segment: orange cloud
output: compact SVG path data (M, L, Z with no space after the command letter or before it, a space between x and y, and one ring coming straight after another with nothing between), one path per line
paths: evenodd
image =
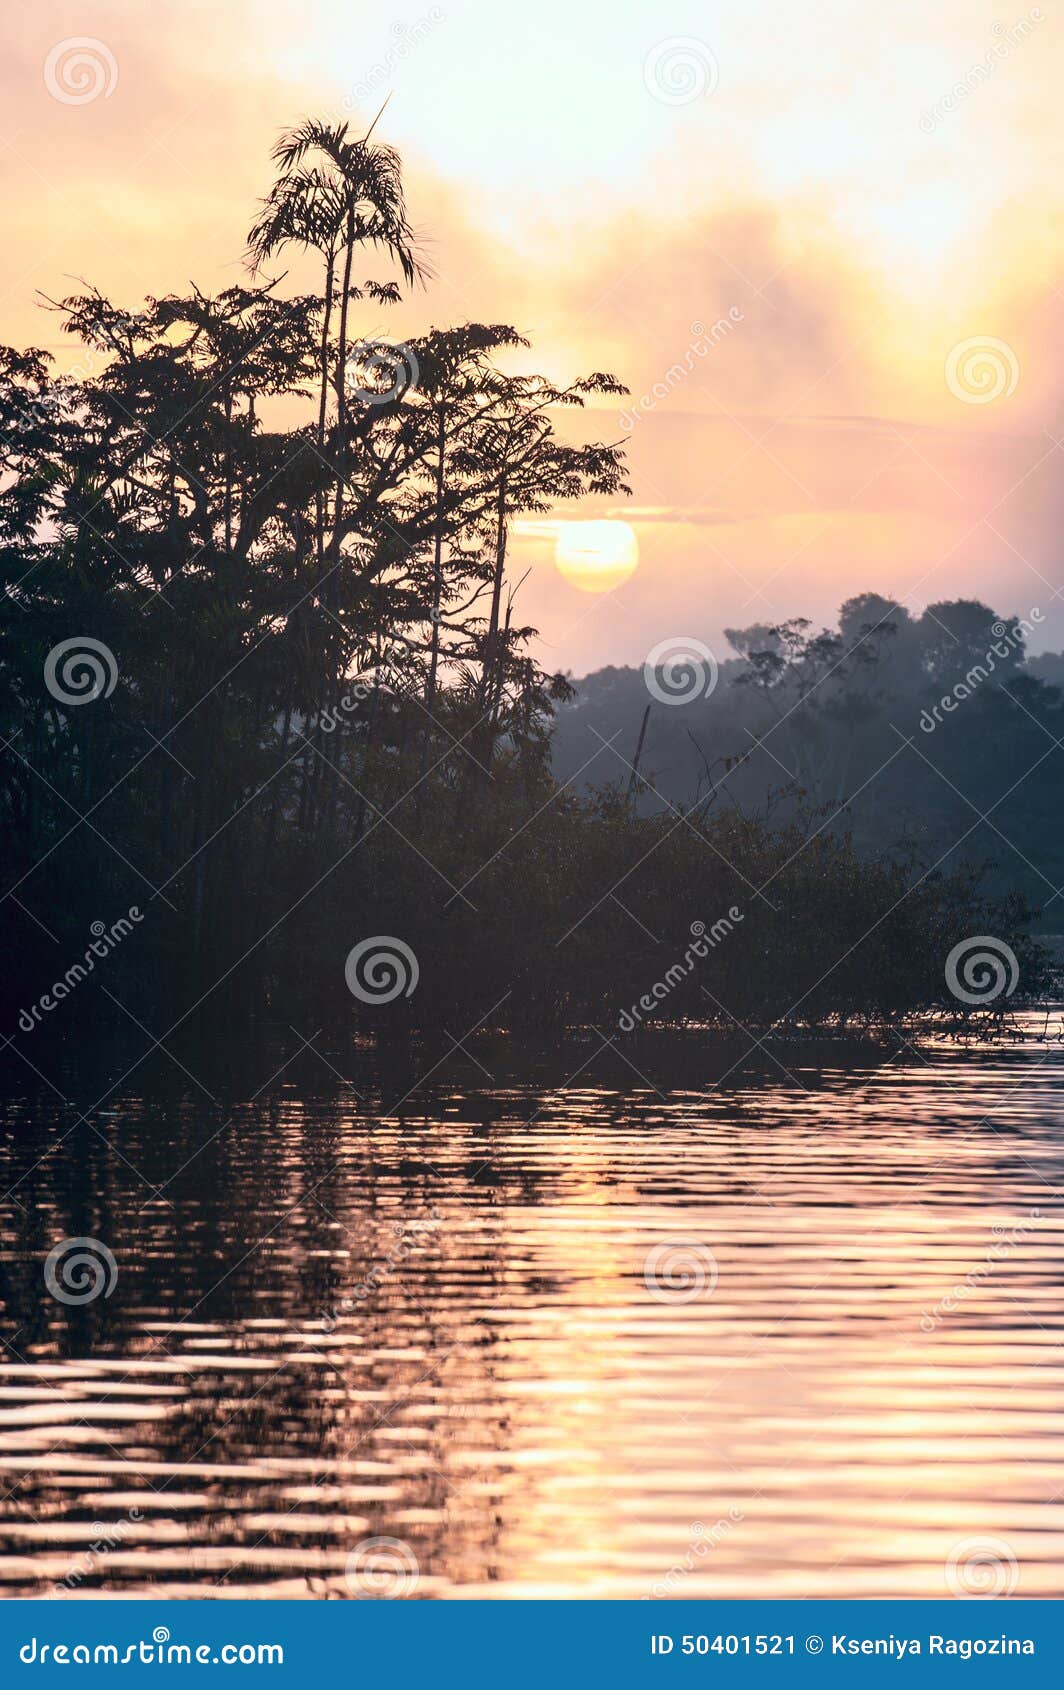
M925 600L973 591L1018 614L1040 604L1048 643L1064 644L1056 539L1061 519L1057 453L1063 232L1059 186L1043 139L1056 114L1061 20L1040 15L980 74L996 36L961 0L943 0L932 19L912 0L873 17L821 0L814 29L762 1L713 16L680 0L668 30L701 42L715 69L683 103L658 98L647 70L664 30L656 6L543 1L534 20L460 0L395 13L325 0L263 0L220 7L193 0L145 9L47 0L9 19L1 139L7 224L0 276L3 339L49 345L72 363L78 355L34 304L34 289L61 295L82 274L125 301L188 284L221 287L241 273L243 234L269 177L269 149L278 130L308 111L363 112L394 87L383 128L407 158L411 206L437 276L427 290L366 327L401 334L466 317L510 321L532 338L534 363L556 379L611 368L632 387L631 400L566 425L630 442L634 509L577 513L632 521L640 565L620 587L589 605L527 535L513 553L532 565L521 608L543 631L544 653L565 668L639 659L656 638L682 631L719 643L722 626L801 613L827 620L841 596L867 588ZM57 98L44 76L51 53L90 30L116 66L111 89L83 103ZM955 347L986 343L969 391L948 373Z

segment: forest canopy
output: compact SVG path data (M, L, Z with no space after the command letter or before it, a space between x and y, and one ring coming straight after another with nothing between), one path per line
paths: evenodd
M383 1029L617 1025L629 1005L650 998L649 1018L750 1025L886 1020L953 1001L942 974L950 948L970 934L995 933L1019 958L1024 992L1040 990L1045 960L1024 936L1027 909L1001 885L990 904L975 873L873 849L816 809L828 792L840 811L882 726L883 675L917 701L930 677L927 639L853 601L838 635L813 640L800 622L734 636L738 657L699 722L695 782L647 785L659 749L688 726L683 711L657 711L640 771L632 761L642 699L626 690L617 718L628 766L581 793L551 766L554 713L563 711L562 758L577 711L570 681L541 667L506 559L513 519L629 492L619 443L568 444L557 427L563 413L627 391L613 375L592 371L563 384L507 372L528 344L509 323L468 323L398 340L368 329L430 280L410 220L397 153L340 125L306 122L280 137L273 180L247 234L245 278L213 296L193 289L119 306L91 286L42 307L58 316L78 359L64 371L40 348L0 349L0 690L5 941L20 963L3 981L4 1030L17 1047L131 1026L158 1039L261 1023ZM792 689L803 693L801 727L782 740L797 763L781 808L750 751ZM394 939L410 991L359 993L345 964L376 937ZM314 259L317 287L292 292L282 266L294 251ZM657 977L709 931L706 954L658 995ZM1023 709L1048 723L1061 696L1028 679ZM604 704L601 676L578 701L585 721ZM869 662L852 636L866 622L878 624ZM934 659L934 687L958 657L948 647ZM869 741L854 761L852 723Z
M1064 849L1056 823L1064 798L1064 658L1048 654L1031 658L1026 650L1045 618L1037 606L1022 616L1004 615L973 599L931 603L920 616L880 594L864 593L843 603L834 628L818 629L806 619L727 630L731 652L720 664L711 691L693 685L651 712L643 742L641 808L699 804L724 770L720 758L735 757L722 796L743 806L793 820L816 815L819 825L851 833L862 852L938 867L983 869L985 884L1001 893L1019 889L1039 909L1042 931L1056 934L1064 925L1058 888L1064 887ZM631 757L649 695L642 670L607 668L578 681L572 703L558 712L553 759L558 778L591 787L631 776L622 759Z

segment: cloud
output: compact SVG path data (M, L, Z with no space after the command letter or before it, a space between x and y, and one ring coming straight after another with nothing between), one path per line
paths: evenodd
M1057 539L1064 515L1057 447L1064 361L1064 214L1043 137L1057 100L1051 19L929 136L920 131L919 113L979 56L967 6L944 0L908 87L900 88L897 37L927 18L914 0L879 18L830 2L831 28L765 31L769 12L757 2L713 23L721 83L711 96L675 110L653 102L642 83L643 56L662 33L654 6L576 9L547 0L533 25L450 0L444 21L389 69L398 91L382 131L404 151L412 212L437 278L386 316L389 334L474 318L514 323L534 344L511 361L563 381L596 368L616 371L632 398L564 418L575 434L628 440L634 498L626 508L558 513L622 517L638 529L641 565L628 583L592 606L558 575L543 546L521 535L534 571L521 600L562 668L640 658L650 635L686 630L712 642L726 624L800 613L829 618L842 595L866 589L936 598L969 591L1019 615L1040 603L1048 643L1064 644ZM335 0L217 4L188 0L148 9L99 0L89 20L70 0L43 0L9 19L3 76L6 185L2 338L64 347L55 320L34 308L34 288L57 296L82 274L125 302L189 283L219 288L240 277L244 233L270 177L269 150L278 130L307 112L334 110L396 44L391 14L356 20ZM69 106L48 94L42 68L56 43L89 30L113 52L119 78L109 97ZM951 348L981 334L1009 344L1020 368L1015 392L986 406L959 401L944 377ZM545 99L544 62L553 65L568 98ZM292 287L310 282L310 263L286 256ZM509 46L506 75L484 84L501 46Z

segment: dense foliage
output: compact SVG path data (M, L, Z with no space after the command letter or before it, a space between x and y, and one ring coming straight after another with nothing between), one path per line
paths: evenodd
M920 617L871 592L851 599L840 608L837 629L818 630L806 621L728 631L733 654L721 662L716 687L673 705L653 704L640 759L643 810L699 803L722 779L721 800L790 820L815 815L815 825L852 833L862 853L890 854L925 869L982 869L986 886L1001 894L1016 888L1040 909L1043 932L1064 931L1064 839L1056 822L1064 802L1064 658L1026 655L1028 638L1037 634L1041 613L1034 607L1018 619L969 600L932 603ZM580 680L573 701L559 711L554 739L555 774L580 786L628 780L648 695L641 669L607 668Z
M107 1022L155 1039L263 1024L448 1028L456 1038L476 1025L615 1024L690 942L693 925L740 913L655 1014L730 1022L891 1016L943 1000L942 959L956 938L988 930L1008 937L1024 960L1024 989L1037 990L1040 964L1020 936L1021 908L985 909L972 882L860 857L848 839L793 815L781 826L723 803L655 813L623 789L580 797L557 784L549 761L552 714L571 689L534 660L505 563L510 521L581 497L626 493L621 452L609 443L565 444L555 426L560 411L624 389L600 372L564 386L499 368L524 342L508 324L463 324L399 343L359 337L359 318L400 306L399 284L423 280L393 151L312 122L281 138L275 180L250 233L248 279L217 294L167 295L126 311L90 288L53 306L82 350L78 369L57 374L42 351L0 351L1 801L4 816L3 1027L27 1056ZM344 961L355 944L373 935L396 936L418 958L418 990L376 1009L347 990ZM287 294L268 270L290 246L319 257L319 290ZM372 260L394 274L357 282Z

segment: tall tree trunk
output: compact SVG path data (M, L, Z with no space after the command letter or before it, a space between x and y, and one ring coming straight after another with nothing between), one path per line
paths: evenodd
M504 471L501 476L496 506L496 542L491 605L483 652L481 675L477 689L474 719L470 734L473 758L467 769L466 792L473 781L482 787L490 780L494 746L493 714L496 689L496 673L500 655L499 627L507 545L506 476Z
M446 415L442 401L437 408L437 458L435 488L436 499L435 506L432 623L430 642L430 660L425 689L425 705L428 719L424 730L420 773L423 778L427 770L429 755L433 742L433 713L435 708L440 647L440 623L443 582L443 548L444 526L443 498L445 479Z
M349 302L354 246L353 214L349 211L347 224L336 367L336 382L338 421L338 469L336 487L332 550L334 562L339 556L347 459L347 428L346 361L347 357ZM336 584L334 575L330 583L334 598Z
M331 327L332 303L335 273L335 252L330 248L327 254L325 281L325 299L323 311L320 358L321 366L321 378L317 432L317 445L319 453L324 457L325 435L329 381L329 339ZM316 547L319 582L324 570L324 538L326 514L326 496L323 489L316 494Z

